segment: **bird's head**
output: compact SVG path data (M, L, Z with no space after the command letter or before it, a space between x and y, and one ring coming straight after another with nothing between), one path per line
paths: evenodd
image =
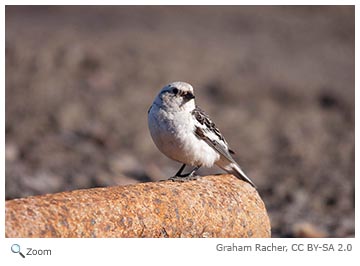
M173 82L165 86L159 93L155 101L158 104L168 108L183 109L188 109L192 110L195 106L195 98L193 88L189 83L183 82L177 81L179 82Z

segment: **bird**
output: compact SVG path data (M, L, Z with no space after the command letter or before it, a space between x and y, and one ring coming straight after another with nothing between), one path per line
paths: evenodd
M247 182L256 188L255 184L251 180L242 170L232 156L235 152L230 148L227 142L215 124L205 112L195 104L194 88L188 82L176 81L164 86L157 95L148 111L148 125L150 133L154 143L161 152L171 159L183 164L172 179L173 181L177 180L196 179L196 171L203 167L211 167L215 165L227 172L234 175L238 178ZM194 167L188 174L182 174L186 165Z

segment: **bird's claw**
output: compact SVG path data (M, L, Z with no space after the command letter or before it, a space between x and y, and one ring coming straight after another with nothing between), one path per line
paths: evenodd
M195 175L188 175L186 176L174 176L169 178L168 180L170 180L174 182L184 182L196 180L201 176Z

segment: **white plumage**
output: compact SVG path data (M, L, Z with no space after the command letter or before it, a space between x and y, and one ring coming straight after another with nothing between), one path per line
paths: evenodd
M193 87L189 84L184 82L173 82L164 87L156 97L148 113L148 123L151 135L154 142L161 152L170 158L184 164L176 175L182 177L186 177L187 175L180 175L185 165L190 165L195 167L194 171L188 174L192 176L197 169L203 166L207 167L211 167L215 164L226 171L233 174L255 186L251 180L245 175L239 166L233 159L231 155L233 152L229 147L226 141L209 117L195 104Z

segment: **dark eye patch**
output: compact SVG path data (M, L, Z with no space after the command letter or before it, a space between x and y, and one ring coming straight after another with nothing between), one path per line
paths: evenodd
M180 91L175 87L173 87L172 90L173 93L176 94Z

